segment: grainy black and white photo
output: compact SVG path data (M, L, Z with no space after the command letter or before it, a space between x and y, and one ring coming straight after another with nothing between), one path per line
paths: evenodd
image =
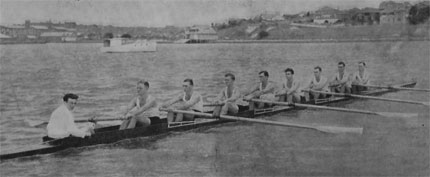
M212 176L216 177L285 176L430 176L430 1L426 0L0 0L0 177L40 176L77 176L81 177L130 176Z

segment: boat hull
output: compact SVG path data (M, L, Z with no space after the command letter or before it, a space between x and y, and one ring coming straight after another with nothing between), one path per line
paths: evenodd
M169 127L166 118L164 118L157 122L157 123L146 128L140 128L138 127L133 129L119 130L119 126L112 126L96 129L96 133L90 137L84 138L70 137L50 141L49 144L42 148L36 148L24 151L4 154L0 155L0 159L1 161L9 159L35 155L52 153L73 147L79 147L90 146L100 144L108 144L120 141L121 140L142 137L147 137L172 132L185 131L195 129L202 127L208 127L233 121L217 119L213 119L192 124L175 126ZM282 112L301 109L305 109L305 108L290 106L277 106L270 108L264 110L266 111L249 111L247 106L240 106L240 112L234 116L252 118L264 115L265 116L271 115ZM307 102L307 104L311 104L322 105L354 99L347 97L335 97L317 102L313 101ZM369 90L361 93L364 95L378 95L394 91L396 90L384 89ZM416 82L402 84L396 86L411 87L415 86Z

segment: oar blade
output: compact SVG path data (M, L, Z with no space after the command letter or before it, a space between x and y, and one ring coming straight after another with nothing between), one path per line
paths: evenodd
M385 117L391 117L396 118L394 117L403 118L413 118L418 116L418 114L416 113L404 113L388 112L377 112L377 114Z
M421 102L421 104L426 106L430 106L430 102Z
M29 126L39 128L41 128L47 125L49 123L45 121L29 120L27 120L27 124L28 122Z
M343 133L347 133L362 134L363 132L363 128L351 127L343 127L325 126L317 126L314 128L320 131L328 133L332 133L336 134Z

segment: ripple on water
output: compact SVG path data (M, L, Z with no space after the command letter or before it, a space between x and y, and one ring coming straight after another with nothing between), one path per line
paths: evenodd
M419 88L429 88L428 42L381 42L373 43L257 44L159 45L160 50L155 53L109 54L99 53L100 44L1 45L0 109L1 113L1 132L0 139L1 149L14 149L24 145L39 143L44 130L31 129L23 119L45 120L60 103L63 93L74 92L81 96L75 112L79 119L96 113L104 117L116 115L119 107L126 105L135 93L135 83L142 78L150 81L150 91L159 101L169 99L182 91L182 81L186 78L194 78L195 88L207 98L218 93L223 87L223 75L228 72L236 74L236 84L244 90L258 81L258 71L268 70L272 81L280 81L285 77L282 71L287 67L294 67L296 79L307 79L316 65L323 66L323 75L330 76L337 68L337 62L344 60L350 73L356 70L358 61L365 60L376 83L398 83L417 78ZM296 176L343 176L347 175L368 176L424 176L428 174L429 150L429 107L364 100L356 100L351 102L336 104L332 106L380 111L414 112L419 114L418 120L414 122L357 114L308 109L280 114L267 118L276 121L288 121L338 126L364 127L364 135L334 135L306 129L263 126L247 123L231 123L200 130L181 133L173 133L153 139L136 139L122 142L109 146L98 146L86 149L74 149L50 155L44 155L1 163L2 176L102 176L107 174L115 176L277 176L291 175ZM429 101L428 94L416 92L397 92L383 97L425 101Z

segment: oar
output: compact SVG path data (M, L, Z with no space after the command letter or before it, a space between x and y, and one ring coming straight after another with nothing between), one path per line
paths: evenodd
M223 103L209 103L202 105L205 107L211 107L222 106L225 104Z
M402 90L417 91L430 92L430 89L413 88L404 87L392 86L385 86L369 85L358 85L356 86L369 87L377 88L392 89Z
M397 117L406 118L415 117L419 114L413 113L403 113L383 112L377 112L364 110L352 109L343 108L333 107L322 106L307 104L293 103L283 102L269 101L258 99L252 99L252 101L257 102L267 103L271 104L284 105L290 106L292 105L300 107L305 107L318 109L322 109L347 112L361 113L365 114L378 115L386 117Z
M344 127L325 126L319 125L310 125L294 123L283 122L269 121L270 120L253 119L240 117L224 115L220 115L220 119L230 120L235 121L242 121L256 123L271 125L281 126L294 127L310 129L318 130L319 131L329 133L355 133L362 134L364 128ZM213 118L212 114L196 112L193 111L175 110L159 109L162 111L171 111L177 113L190 114L203 117L208 117Z
M76 123L89 122L108 121L123 120L125 119L119 118L113 118L109 119L87 119L77 120L73 121ZM27 120L27 121L31 127L38 127L45 126L49 123L46 121L29 120Z
M406 103L415 104L419 104L427 106L430 106L430 103L428 102L421 102L408 100L396 99L387 98L377 97L362 95L351 94L341 93L330 92L326 92L311 90L304 90L302 91L309 92L322 93L324 94L341 96L346 97L351 97L369 99L378 100L395 102Z

